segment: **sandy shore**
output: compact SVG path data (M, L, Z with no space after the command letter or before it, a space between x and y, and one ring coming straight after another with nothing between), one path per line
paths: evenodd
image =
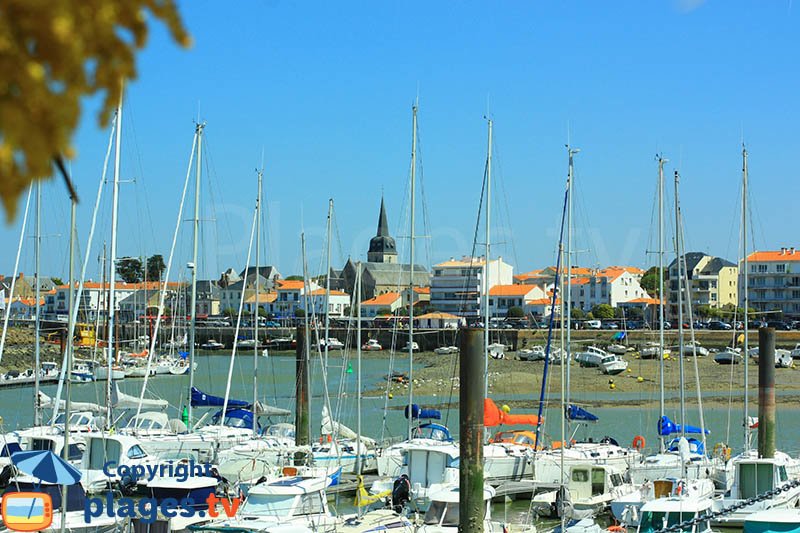
M581 398L582 403L598 406L615 406L654 405L658 402L659 379L659 360L640 359L636 353L623 356L629 363L628 371L616 376L605 375L597 368L583 368L573 362L569 369L572 394ZM703 401L709 405L740 401L744 390L744 365L720 365L714 362L713 355L697 358L697 371L692 357L684 357L685 392L687 402L696 403L696 382L698 375ZM509 352L504 360L489 360L489 393L493 398L506 399L503 403L514 405L530 404L530 398L538 399L544 375L544 362L517 361L515 352ZM415 353L415 362L425 367L414 371L415 395L449 397L457 403L459 390L458 367L458 355L437 355L433 353ZM793 368L783 369L776 369L776 386L782 402L800 398L800 370ZM664 382L667 395L677 396L679 392L680 374L680 361L673 357L664 360ZM552 397L560 396L562 366L550 364L546 392ZM758 373L757 364L750 362L749 369L749 388L752 394L757 393ZM408 385L394 382L390 390L393 395L406 395ZM399 360L397 368L406 368L407 356L396 356ZM373 393L383 392L377 389Z

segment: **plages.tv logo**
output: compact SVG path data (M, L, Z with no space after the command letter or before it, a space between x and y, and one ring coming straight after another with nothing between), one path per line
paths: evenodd
M143 497L136 499L125 497L114 498L111 492L107 492L104 497L85 498L84 521L88 524L95 518L103 516L120 518L137 518L144 524L153 524L161 514L166 520L177 516L186 517L194 516L216 518L220 515L216 504L220 504L225 515L230 518L235 516L241 502L241 498L218 498L214 493L214 487L208 487L209 491L204 499L197 501L190 496L182 499L170 498ZM119 465L115 462L108 462L102 467L105 476L121 478L128 477L135 480L153 481L157 477L167 477L181 483L192 477L202 477L213 478L211 464L198 464L192 460L187 463L172 464L172 462L154 465L137 465L133 466Z
M37 531L49 528L53 520L53 511L51 498L48 494L39 492L19 492L4 495L2 499L2 519L7 528L14 531L25 532Z
M50 495L42 492L32 491L28 492L9 492L4 495L0 507L3 521L6 527L14 531L27 532L42 530L50 527L53 521L53 503ZM30 475L42 482L58 485L70 485L80 481L81 473L74 467L51 451L19 451L11 455L12 462L19 471Z

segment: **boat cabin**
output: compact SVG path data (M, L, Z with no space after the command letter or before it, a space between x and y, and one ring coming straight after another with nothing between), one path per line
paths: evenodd
M424 524L418 531L423 532L429 529L439 531L443 528L451 529L455 531L459 530L459 516L460 512L459 505L459 489L457 485L442 488L431 492L429 495L431 502L423 520ZM485 484L483 493L483 497L485 504L485 523L489 522L491 518L491 500L495 494L495 489Z
M654 500L644 504L640 512L640 522L636 533L653 533L668 527L675 526L684 522L704 516L706 518L690 526L685 527L680 530L687 533L712 533L710 520L707 516L712 513L712 499L691 500L678 497L668 497Z
M458 484L459 476L459 447L451 443L433 444L410 444L403 452L403 464L401 468L401 474L407 474L415 497L425 497L427 489L435 485L451 483Z

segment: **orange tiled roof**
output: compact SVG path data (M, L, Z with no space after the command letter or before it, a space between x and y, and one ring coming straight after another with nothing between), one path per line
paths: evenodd
M492 296L525 296L537 288L531 285L521 285L515 284L513 285L495 285L490 288L489 293Z
M401 297L399 292L388 292L383 294L378 295L368 300L361 302L361 306L375 306L379 305L384 306L390 305L394 303Z
M414 287L414 292L420 294L430 294L430 287Z
M800 261L800 250L796 250L790 247L789 249L773 251L756 251L748 256L748 261L759 261L763 262L774 261Z
M648 297L641 297L643 298L638 298L624 302L620 302L624 304L627 303L643 303L649 305L657 305L661 302L659 299Z
M326 292L324 288L320 288L313 291L311 293L312 296L324 296ZM341 291L335 290L330 290L330 295L333 296L350 296L346 293Z
M541 299L527 300L524 302L528 305L548 305L552 303L552 298L539 298ZM556 305L560 305L560 298L556 298Z
M304 287L304 281L300 280L277 280L277 290L302 290Z
M145 282L133 283L121 282L115 282L115 290L141 290L145 289L150 290L159 290L164 287L164 282L151 281ZM111 285L110 283L104 283L89 281L83 283L84 289L99 289L106 290L110 289ZM185 284L181 282L169 282L165 285L170 288L179 288L185 286ZM57 289L68 289L70 284L64 284L57 286ZM79 286L78 282L74 282L75 289Z
M271 303L277 300L277 292L268 292L266 293L259 293L259 303ZM245 299L245 303L254 303L256 298L255 292Z
M461 318L455 315L443 312L433 312L424 314L413 318L417 319L441 319L458 320Z

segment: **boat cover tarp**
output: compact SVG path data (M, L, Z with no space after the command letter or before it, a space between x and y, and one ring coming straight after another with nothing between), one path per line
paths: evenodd
M575 405L569 405L567 408L567 417L571 420L593 422L598 420L599 418L595 415L580 407Z
M191 405L194 407L222 407L225 403L224 397L220 397L207 394L192 386L191 393ZM227 403L228 408L247 407L252 403L241 400L229 399Z
M256 403L254 411L259 416L290 416L294 413L288 410L279 408L265 404L260 401Z
M71 408L73 412L80 411L89 411L93 413L100 413L105 412L106 408L97 404L88 402L81 402L71 401ZM44 393L40 391L39 394L39 406L46 409L52 409L55 403L54 399L48 396ZM58 410L63 411L65 407L65 400L60 400L58 404Z
M140 402L140 397L125 394L120 391L116 382L112 397L112 402L115 408L120 409L138 409ZM162 400L143 398L141 401L142 408L148 410L164 410L168 408L169 404L166 400Z
M668 416L662 416L659 420L657 426L658 434L661 436L668 436L672 434L680 433L699 434L703 433L702 429L696 426L686 425L682 428L681 425L676 424L670 420ZM704 434L710 434L710 430L706 429Z
M484 402L484 425L487 427L495 427L501 425L527 425L536 426L539 422L539 416L532 414L513 414L507 413L497 406L495 402L491 399L485 397Z
M438 420L441 419L441 413L439 410L422 408L417 404L412 404L411 409L412 419L434 419ZM408 419L409 417L409 408L407 405L404 410L405 417Z

